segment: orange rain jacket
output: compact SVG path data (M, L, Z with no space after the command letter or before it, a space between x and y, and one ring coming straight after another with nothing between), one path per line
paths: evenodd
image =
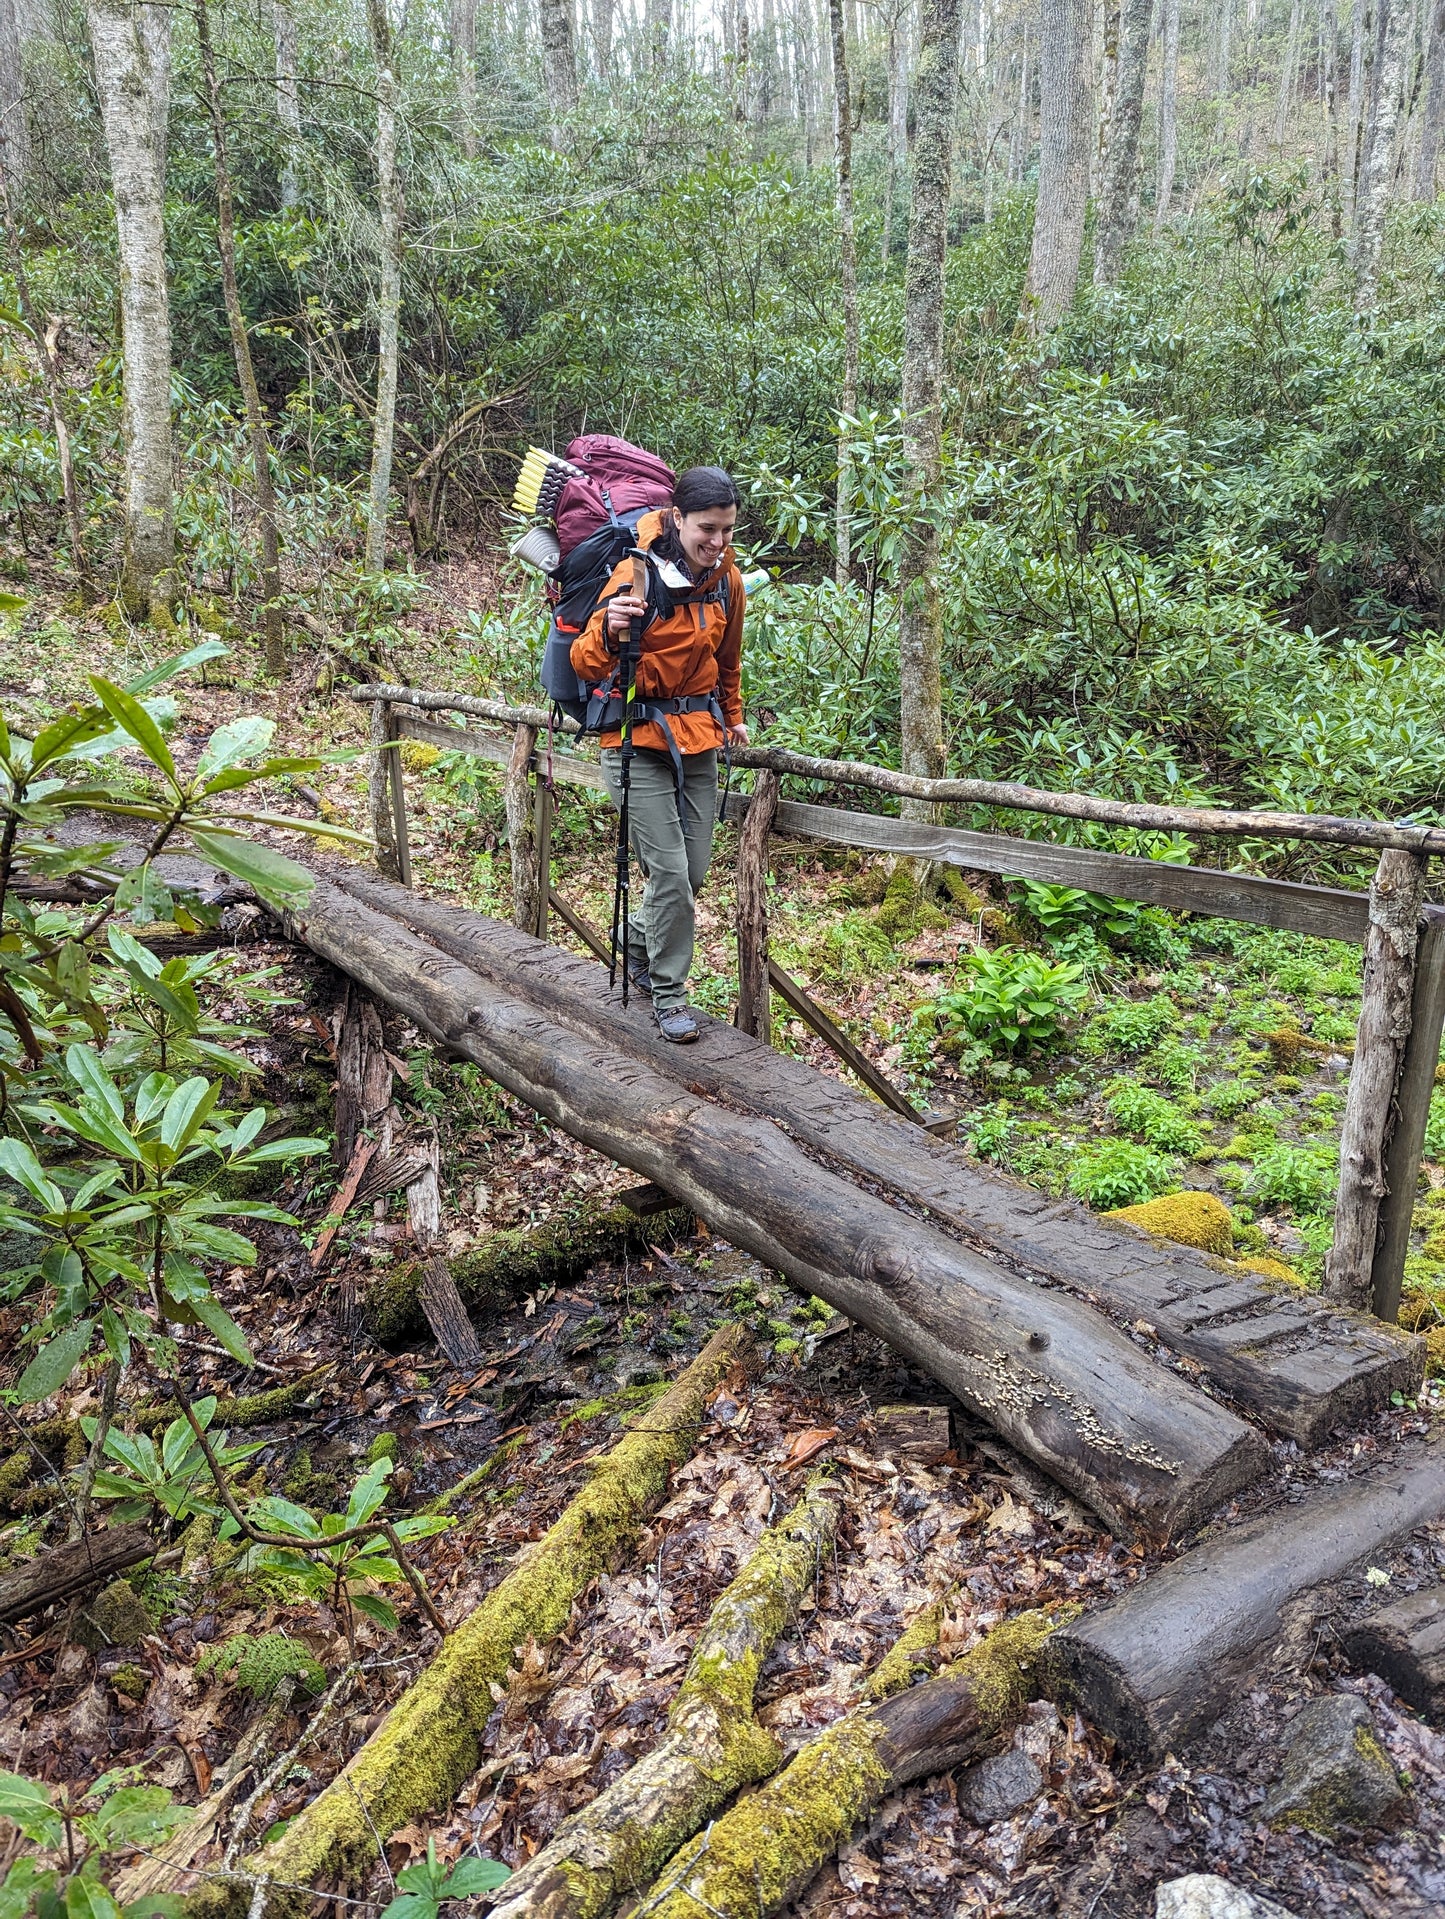
M637 698L661 700L707 695L715 690L728 727L741 725L740 662L746 591L730 545L712 571L696 582L691 595L682 599L674 589L675 608L669 616L654 616L644 627L636 678ZM631 561L618 564L586 628L571 645L571 662L577 673L591 684L607 679L617 664L617 646L605 627L607 601L632 587ZM722 746L722 733L711 711L671 714L667 720L682 756L705 752ZM636 746L667 753L669 744L659 724L651 722L635 726L632 739ZM638 546L648 550L663 530L664 510L644 514L637 527ZM619 730L600 734L603 748L622 744ZM714 596L726 575L729 608Z

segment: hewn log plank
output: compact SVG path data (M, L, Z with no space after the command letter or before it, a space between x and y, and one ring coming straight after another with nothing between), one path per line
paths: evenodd
M736 921L739 988L738 1029L767 1045L771 1045L767 896L768 840L779 797L779 780L773 773L759 773L740 835L736 867Z
M38 1557L0 1576L0 1621L23 1620L48 1606L111 1580L119 1573L155 1554L158 1545L143 1523L111 1528L42 1553Z
M1156 1240L1121 1222L1102 1220L1075 1201L1047 1198L884 1111L846 1085L716 1022L702 1019L702 1037L681 1059L658 1038L644 1010L622 1009L595 965L574 955L526 941L500 923L401 891L362 869L348 866L335 871L336 882L352 895L392 913L481 972L525 993L557 1023L596 1040L625 1031L630 1049L706 1093L781 1120L800 1141L925 1209L1019 1275L1046 1275L1108 1305L1131 1321L1143 1318L1179 1351L1200 1363L1239 1404L1307 1448L1387 1404L1393 1391L1414 1392L1423 1374L1423 1344L1360 1314L1348 1312L1188 1249Z
M1342 1634L1345 1656L1356 1669L1375 1673L1387 1682L1400 1697L1438 1725L1445 1721L1445 1585L1434 1583L1405 1596L1354 1624Z
M1299 1504L1270 1511L1182 1555L1104 1610L1079 1619L1053 1636L1045 1657L1045 1691L1076 1703L1087 1718L1135 1753L1155 1759L1181 1747L1223 1713L1263 1646L1281 1632L1285 1607L1445 1510L1445 1441L1410 1446L1395 1463L1345 1483L1317 1487Z
M1102 1317L1066 1293L1030 1285L815 1163L773 1125L725 1110L653 1069L616 1027L606 1038L559 1045L557 1023L515 990L476 974L322 878L296 928L307 943L575 1137L666 1186L732 1241L874 1332L946 1385L1027 1455L1129 1537L1172 1537L1186 1531L1261 1470L1268 1453L1255 1431L1177 1377L1161 1371Z
M1386 1148L1384 1174L1388 1191L1380 1206L1378 1245L1371 1273L1372 1306L1376 1316L1393 1323L1397 1317L1412 1226L1424 1143L1445 1025L1445 909L1427 905L1422 916L1409 1033L1396 1090L1397 1121Z
M1411 1026L1415 963L1426 864L1422 856L1389 849L1382 853L1370 892L1360 1016L1340 1140L1340 1173L1332 1244L1325 1262L1323 1295L1338 1304L1361 1308L1369 1304L1380 1220L1380 1202L1386 1196L1385 1155L1396 1117L1395 1091Z

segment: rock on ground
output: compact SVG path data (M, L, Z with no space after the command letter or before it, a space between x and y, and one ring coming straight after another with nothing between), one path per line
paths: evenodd
M1386 1823L1403 1807L1405 1796L1396 1773L1379 1740L1367 1704L1352 1694L1330 1694L1310 1702L1292 1723L1282 1776L1260 1809L1268 1823L1294 1823L1325 1834L1342 1825L1369 1829Z
M1042 1772L1026 1752L1015 1749L993 1756L970 1768L959 1776L957 1788L960 1811L975 1825L982 1827L1010 1817L1038 1795L1044 1784Z
M1155 1919L1295 1919L1294 1915L1272 1900L1239 1887L1214 1874L1192 1874L1160 1884L1156 1890Z

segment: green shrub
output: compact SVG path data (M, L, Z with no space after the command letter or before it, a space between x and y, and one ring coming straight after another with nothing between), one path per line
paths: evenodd
M1123 1001L1106 1009L1091 1020L1083 1035L1082 1051L1095 1055L1113 1052L1128 1054L1143 1053L1154 1047L1167 1031L1179 1023L1179 1015L1173 1001L1161 994L1144 1001Z
M1044 1050L1058 1042L1063 1024L1089 995L1082 967L1075 963L1053 963L1036 953L1012 948L989 952L976 951L963 957L964 986L942 995L922 1011L934 1018L943 1036L945 1051L967 1039L982 1042L996 1057Z
M1080 1152L1068 1174L1069 1191L1099 1211L1141 1203L1178 1185L1173 1162L1150 1148L1120 1139L1107 1139Z
M1109 1091L1108 1110L1115 1124L1123 1131L1135 1134L1147 1144L1165 1152L1192 1154L1202 1149L1203 1141L1200 1131L1170 1100L1135 1080L1115 1081Z
M1207 1054L1201 1046L1170 1039L1160 1043L1150 1063L1152 1072L1177 1092L1191 1092L1194 1088L1199 1074L1207 1063Z
M1227 1121L1237 1117L1251 1108L1259 1097L1259 1085L1240 1078L1233 1078L1216 1083L1203 1094L1204 1107L1214 1116Z
M1332 1148L1292 1146L1281 1141L1265 1146L1256 1156L1245 1189L1264 1202L1287 1206L1301 1213L1318 1213L1326 1207L1333 1194L1337 1181L1337 1155Z

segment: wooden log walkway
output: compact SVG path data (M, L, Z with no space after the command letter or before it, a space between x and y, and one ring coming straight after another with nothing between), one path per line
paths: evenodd
M1016 1278L1061 1286L1130 1324L1142 1319L1174 1350L1193 1361L1250 1416L1308 1448L1336 1429L1354 1427L1400 1392L1413 1394L1423 1374L1423 1343L1368 1315L1341 1309L1260 1275L1094 1215L1078 1202L1049 1198L977 1162L838 1081L732 1028L701 1016L702 1039L683 1050L661 1041L645 1002L623 1009L599 964L529 938L496 921L419 896L361 867L332 868L330 877L351 896L397 920L507 990L522 993L555 1025L603 1047L624 1037L629 1054L706 1096L776 1122L806 1149L858 1180L919 1209Z

